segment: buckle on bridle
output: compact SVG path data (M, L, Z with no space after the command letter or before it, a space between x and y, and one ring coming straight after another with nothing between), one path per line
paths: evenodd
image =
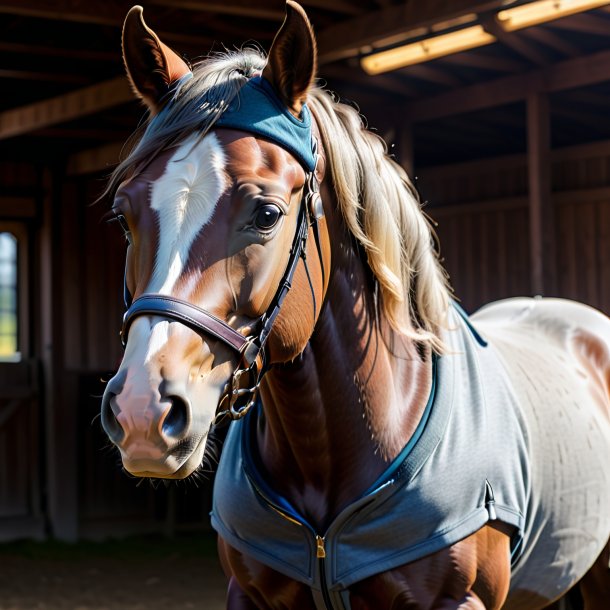
M262 350L255 337L250 337L240 352L240 364L233 372L227 389L219 404L213 424L217 425L227 418L232 421L238 420L244 417L256 403L260 385L264 372L264 365L262 361ZM242 388L238 386L243 375L250 375L252 385ZM250 396L246 403L238 407L237 403L246 396ZM229 408L221 409L226 400Z

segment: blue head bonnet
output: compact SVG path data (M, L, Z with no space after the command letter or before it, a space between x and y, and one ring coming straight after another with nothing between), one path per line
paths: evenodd
M214 127L237 129L261 136L279 145L291 153L308 172L313 172L316 166L317 156L311 130L312 120L311 113L305 104L302 108L300 118L294 117L278 97L270 83L260 75L252 78L244 84L227 108L214 123ZM161 101L166 102L158 117L166 112L184 84L194 76L189 72L172 84Z
M312 142L311 125L312 121L311 114L307 106L303 104L300 119L290 113L284 104L278 97L270 83L262 77L253 77L240 90L227 109L215 123L215 127L221 127L241 130L258 135L278 144L292 154L308 172L314 171L316 164L316 156Z

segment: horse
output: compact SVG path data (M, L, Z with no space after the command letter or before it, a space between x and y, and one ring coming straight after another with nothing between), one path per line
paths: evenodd
M125 275L124 358L104 393L101 410L102 427L120 452L124 468L137 477L186 480L216 467L211 523L218 533L218 553L228 579L228 609L539 609L551 604L579 582L586 610L602 610L610 597L610 321L601 313L575 301L521 297L489 304L469 318L459 306L440 263L433 228L405 171L389 156L383 140L365 128L359 112L316 84L316 45L313 29L302 6L287 0L286 15L267 56L253 47L212 55L191 67L146 25L141 6L130 9L123 28L123 57L129 82L150 113L130 151L113 172L106 189L128 242ZM217 469L217 440L225 436Z

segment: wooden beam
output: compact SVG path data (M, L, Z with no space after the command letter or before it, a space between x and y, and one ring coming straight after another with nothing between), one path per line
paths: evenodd
M336 60L359 55L360 49L381 39L402 34L418 28L429 27L437 23L453 19L468 13L478 13L498 8L503 4L502 0L435 0L426 0L426 2L405 2L378 10L366 13L331 26L320 32L317 37L320 65Z
M75 5L74 0L55 0L51 3L46 0L1 0L0 5L0 13L29 17L35 17L50 20L110 26L121 28L128 9L113 2L79 2ZM160 31L155 28L161 39L186 45L197 46L212 44L216 40L208 37ZM235 0L223 5L218 4L218 11L229 4L234 5ZM120 57L120 52L117 46L117 57Z
M413 181L415 177L414 169L415 165L413 129L411 124L407 121L403 121L398 125L396 134L397 146L396 157L401 166L405 169L410 179Z
M134 95L125 77L119 77L57 97L0 113L0 140L24 134L46 127L69 121L133 101Z
M582 32L583 33L607 37L610 31L610 21L603 17L594 15L587 13L581 13L563 19L559 19L548 23L549 27L570 31Z
M41 55L51 57L59 57L72 59L77 55L78 60L118 62L120 58L120 54L118 48L114 51L98 51L79 48L77 54L73 48L31 44L27 43L22 43L6 42L0 40L0 52L12 53L22 55Z
M419 92L417 87L409 83L407 79L399 76L395 73L391 73L372 76L366 75L358 68L350 70L345 69L345 67L337 65L329 65L321 68L320 75L323 78L327 78L351 85L356 85L377 90L380 95L387 95L388 92L394 93L404 97L416 97Z
M10 196L0 195L0 217L5 218L19 218L36 217L36 202L33 197L19 196Z
M577 56L580 54L580 50L574 45L569 42L563 37L548 29L541 27L533 27L522 30L521 35L535 40L552 49L568 58Z
M358 15L363 13L365 9L358 5L359 3L346 0L303 0L299 3L306 9L310 7L323 9L332 12L353 15Z
M479 84L465 87L429 98L412 102L400 108L400 111L406 113L414 122L418 122L480 110L525 100L530 92L554 92L603 82L610 79L610 51L602 51L592 55L566 60L552 65L545 69L531 71L525 74L505 77Z
M464 52L446 56L438 61L444 64L448 64L469 67L497 72L515 73L526 69L527 63L499 56L495 57L483 55L480 51L475 52Z
M555 274L554 270L555 264L554 216L552 207L551 190L550 120L549 102L547 93L531 93L527 99L528 160L531 278L531 288L534 295L548 295L553 293Z
M284 2L277 0L266 2L247 0L233 0L222 2L211 0L149 0L148 4L152 4L179 9L199 12L204 13L214 13L218 14L271 20L281 22L285 15Z
M3 0L0 4L0 13L55 20L118 26L122 23L118 18L118 13L114 4L110 2L96 3L80 3L76 9L70 0L56 0L52 3L42 0Z
M75 84L82 85L88 83L91 79L85 75L81 74L75 74L51 72L28 71L12 69L0 69L0 79L25 80L29 81L50 82L66 84Z
M119 162L124 146L124 142L114 142L103 146L79 152L69 157L67 165L67 176L80 176L105 171L109 171Z
M550 63L549 57L534 45L521 37L520 32L506 32L493 17L485 20L483 24L486 31L496 37L499 42L511 49L532 63L541 66L545 66Z
M450 72L441 69L437 67L426 64L416 64L398 71L399 74L405 77L412 77L436 84L452 88L460 87L463 83Z

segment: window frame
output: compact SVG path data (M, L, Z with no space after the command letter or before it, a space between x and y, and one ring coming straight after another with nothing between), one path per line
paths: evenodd
M29 265L28 256L29 252L28 243L28 231L25 223L14 221L0 220L0 233L10 233L16 238L17 244L17 351L15 357L0 357L0 364L25 361L29 356L29 345L30 334L28 292Z

